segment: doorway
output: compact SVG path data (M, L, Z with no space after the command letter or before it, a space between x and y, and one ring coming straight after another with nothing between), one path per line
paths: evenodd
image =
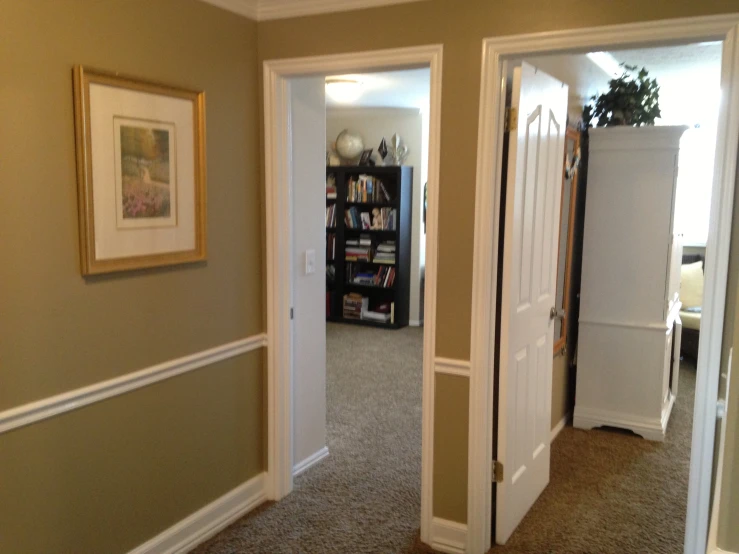
M406 69L429 68L430 96L428 115L428 183L427 188L423 353L421 508L421 538L426 542L430 541L431 524L434 377L433 368L435 321L437 208L438 190L441 70L442 48L438 45L362 53L266 62L264 76L267 239L268 331L270 346L268 353L268 463L269 497L277 501L292 492L295 457L294 452L294 417L295 380L293 375L295 326L292 309L295 305L295 284L293 278L295 267L292 227L296 176L292 171L292 135L291 106L295 98L291 95L292 81L300 78Z
M518 56L599 51L611 49L722 40L724 47L721 83L722 91L732 91L732 96L724 95L719 127L705 276L706 280L697 373L696 398L685 548L687 553L704 552L707 531L717 391L721 352L721 341L733 199L739 105L739 97L736 93L737 75L733 72L739 57L735 49L736 21L723 18L705 18L697 20L675 20L643 25L628 25L487 40L484 49L480 130L473 291L473 306L481 311L473 315L472 364L470 410L470 445L479 442L482 446L470 451L468 508L469 552L483 552L489 547L492 516L492 490L484 484L490 482L492 469L488 461L492 447L493 412L495 384L493 369L496 352L488 346L497 331L494 318L490 316L496 305L499 213L501 209L501 170L504 162L502 144L505 103L505 78L508 60Z

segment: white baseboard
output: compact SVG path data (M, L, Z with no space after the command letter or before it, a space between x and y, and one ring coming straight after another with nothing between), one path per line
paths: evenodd
M409 326L418 327L423 326L423 320L409 320Z
M265 501L266 473L261 473L179 522L130 552L128 554L184 554L216 534Z
M630 430L648 440L659 441L665 440L667 422L675 400L673 395L665 408L661 417L652 418L635 416L612 411L589 408L575 407L573 422L574 427L587 430L602 426L610 426Z
M297 476L321 461L329 455L329 451L327 445L315 453L306 458L300 462L294 465L293 470L293 477Z
M726 551L720 548L716 547L715 547L706 554L737 554L737 553Z
M431 537L431 547L436 550L448 554L465 554L467 542L467 525L452 521L434 517L432 522Z
M550 439L550 443L554 442L554 441L562 430L563 430L572 417L572 412L568 412L555 426L551 431Z

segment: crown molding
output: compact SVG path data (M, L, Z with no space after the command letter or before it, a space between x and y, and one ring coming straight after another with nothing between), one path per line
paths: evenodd
M259 0L201 0L201 1L232 12L247 18L255 20L258 20L259 4Z
M251 19L260 20L270 20L338 12L349 11L421 1L423 0L200 0L202 1Z

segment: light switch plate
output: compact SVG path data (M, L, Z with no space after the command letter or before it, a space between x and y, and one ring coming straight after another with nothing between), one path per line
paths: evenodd
M311 250L306 250L305 255L305 274L308 275L314 274L316 270L316 254L315 250L309 249Z

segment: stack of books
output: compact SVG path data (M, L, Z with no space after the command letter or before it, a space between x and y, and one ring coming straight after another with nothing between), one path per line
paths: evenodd
M368 298L364 298L361 294L351 293L343 296L343 317L349 319L362 319L362 313L368 309Z
M367 235L363 234L357 239L346 239L345 256L345 261L350 262L355 262L359 261L370 262L372 255L372 243L371 238Z
M332 228L336 227L336 204L332 204L326 208L326 228Z
M326 184L326 199L337 199L337 191L335 177L333 174L327 177Z
M396 257L395 255L396 249L395 241L384 241L377 246L373 261L376 263L394 265Z
M387 189L382 181L375 177L367 175L359 175L356 179L352 177L347 184L347 201L355 203L369 203L390 202L390 196Z

